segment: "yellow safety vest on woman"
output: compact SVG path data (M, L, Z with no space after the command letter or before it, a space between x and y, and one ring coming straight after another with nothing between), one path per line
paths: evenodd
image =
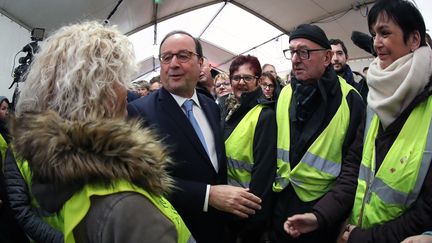
M74 194L64 205L61 212L64 218L64 235L65 243L74 243L75 241L73 233L74 228L78 225L85 216L89 210L91 205L90 197L94 195L102 196L122 192L135 192L144 196L158 208L162 214L163 214L175 225L178 235L177 243L187 243L191 238L191 234L180 216L174 208L164 197L153 195L141 188L133 185L123 180L115 181L111 186L99 185L87 185L79 192Z
M347 84L343 78L339 77L339 82L342 94L341 103L338 109L328 125L308 149L298 164L291 170L289 159L290 143L290 130L289 109L292 98L292 90L291 86L286 86L282 91L279 97L277 106L276 115L278 131L277 150L277 175L273 187L273 191L278 192L282 191L289 183L291 183L297 195L302 201L307 202L315 200L323 196L331 187L341 170L342 150L350 119L350 110L346 100L346 97L353 87Z
M2 158L2 162L4 162L5 158L6 151L8 147L8 145L6 141L0 133L0 150ZM2 165L1 168L3 168Z
M359 171L358 184L354 204L349 222L363 228L367 228L387 222L400 216L415 202L420 192L432 159L432 96L429 99L419 105L413 110L403 126L399 134L386 155L380 167L376 173L375 156L375 141L378 131L380 122L376 114L368 107L366 122L364 145L361 164Z
M227 161L227 167L228 185L239 186L244 188L248 188L251 181L251 172L254 164L253 149L253 143L255 131L259 116L263 108L263 105L258 104L247 113L237 125L225 142Z

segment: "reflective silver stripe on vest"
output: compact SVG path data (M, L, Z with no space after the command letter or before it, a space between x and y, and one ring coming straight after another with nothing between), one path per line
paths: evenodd
M374 179L374 174L369 168L365 166L361 163L360 166L359 172L359 176L358 176L360 180L364 180L365 181L367 185L365 194L364 199L362 205L363 205L362 208L364 208L364 203L366 202L370 202L370 199L372 194L370 188L369 188L371 183ZM362 211L361 216L363 213Z
M240 187L247 188L249 188L250 182L240 182L234 179L230 178L228 178L228 181L227 179L229 185Z
M373 183L371 187L371 192L373 192L383 201L387 204L393 204L404 205L408 194L394 189L390 187L381 180L381 179L376 177L373 182Z
M231 158L228 158L228 166L229 168L240 169L246 170L247 172L251 172L252 170L253 165L248 163L244 161L235 160Z
M365 166L361 163L360 165L359 174L358 178L367 182L369 182L371 178L369 177L373 176L372 173L372 172L369 168Z
M429 169L432 158L432 122L431 120L429 127L425 149L423 153L422 161L421 164L417 178L415 187L414 187L412 192L407 199L406 206L409 206L417 199L422 187L424 180Z
M290 182L294 185L298 187L300 187L303 183L299 180L297 178L291 177L290 178Z
M284 188L289 184L289 180L287 180L284 178L280 176L277 176L275 179L276 183L277 183L283 188Z
M391 204L404 205L408 194L394 189L385 184L380 178L374 177L372 170L362 164L361 163L359 171L359 179L364 180L368 184L373 180L372 184L368 190L366 191L364 201L369 203L371 198L372 194L371 192L375 193L379 198L387 204Z
M194 239L192 235L191 234L187 242L188 243L196 243L196 240Z
M310 152L306 152L301 161L302 162L308 164L308 165L313 167L318 170L332 175L336 177L339 175L341 168L341 164L328 160L312 154Z
M390 187L386 184L379 178L374 178L373 182L369 191L373 192L383 201L388 204L394 204L403 205L407 207L409 206L417 199L422 187L425 178L429 168L432 157L432 122L431 120L428 130L427 140L425 150L424 150L421 164L417 178L415 187L414 187L412 192L408 194L394 189ZM359 173L359 179L365 180L367 184L370 180L369 176L370 178L374 177L372 171L361 163ZM370 125L373 115L373 110L368 109L368 118L369 116L369 111L372 111L372 114L369 121L367 120L365 131L369 130ZM370 196L365 199L369 202Z
M281 159L284 162L288 163L289 161L289 151L287 150L283 150L285 149L278 148L277 151L277 159Z

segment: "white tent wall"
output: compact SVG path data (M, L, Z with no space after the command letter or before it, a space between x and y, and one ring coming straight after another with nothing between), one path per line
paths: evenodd
M0 28L1 32L0 39L0 51L1 55L0 62L0 95L5 96L11 101L13 95L15 84L12 89L8 89L13 80L11 73L13 72L14 64L14 58L15 60L15 67L19 65L18 60L20 56L25 56L25 54L23 53L18 54L15 59L15 56L26 44L30 42L30 31L24 28L6 16L0 13Z

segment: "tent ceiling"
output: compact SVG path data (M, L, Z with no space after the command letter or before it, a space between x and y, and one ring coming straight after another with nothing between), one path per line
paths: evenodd
M128 34L135 46L140 67L140 74L145 74L159 66L157 59L152 58L158 47L153 45L154 35L155 11L157 24L157 44L165 34L174 29L183 29L200 38L203 45L204 53L213 65L222 70L227 70L232 58L239 54L250 54L258 56L262 64L267 63L274 63L279 72L288 72L290 68L289 62L283 58L282 50L288 47L288 33L301 23L314 23L322 27L330 38L341 38L347 46L351 60L370 57L370 55L352 44L350 37L352 30L367 32L366 16L369 4L374 0L268 0L264 1L254 0L211 1L207 0L163 0L156 6L153 0L123 0L109 22L118 26L121 32ZM119 0L76 0L72 1L46 0L30 1L0 0L0 9L3 13L29 29L36 27L45 28L49 33L63 25L88 19L95 19L102 20L108 17L117 4Z

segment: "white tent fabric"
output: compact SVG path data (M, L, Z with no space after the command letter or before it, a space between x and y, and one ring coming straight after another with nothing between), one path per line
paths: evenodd
M168 19L157 24L156 42L154 36L154 26L150 26L139 32L133 34L129 37L135 45L138 56L145 58L139 63L147 68L140 69L146 78L157 74L159 65L157 60L150 57L157 55L158 45L163 36L174 29L180 29L185 30L200 38L204 47L204 55L208 57L212 65L218 69L227 71L232 60L238 54L250 54L258 57L261 63L269 63L274 64L280 76L285 76L290 70L290 62L284 58L282 51L288 48L288 33L301 23L315 23L321 26L328 34L329 38L340 38L344 40L352 51L350 54L351 58L370 58L369 54L354 46L350 40L350 36L354 26L358 26L356 30L367 32L365 16L369 6L356 3L357 8L353 3L347 5L347 1L331 1L335 4L327 10L315 1L245 1L241 3L232 1L215 3ZM154 70L150 74L147 70Z
M202 42L205 56L209 58L211 64L218 69L227 71L232 58L240 54L249 54L257 56L262 64L267 63L274 64L279 74L283 77L290 70L291 65L283 56L282 50L288 48L288 35L297 26L303 23L315 23L324 29L329 38L338 38L343 40L347 46L351 60L371 58L369 54L352 44L350 37L352 30L368 32L366 16L370 7L374 0L218 0L78 0L71 1L43 0L34 1L26 0L15 1L7 0L0 0L0 12L29 29L36 27L45 28L48 33L66 24L95 19L102 21L113 13L109 23L118 26L121 32L127 34L134 44L140 69L137 77L144 75L148 77L155 75L159 66L157 58L158 45L165 34L173 30L180 29L184 30L199 38ZM431 4L429 0L416 0L420 3Z

